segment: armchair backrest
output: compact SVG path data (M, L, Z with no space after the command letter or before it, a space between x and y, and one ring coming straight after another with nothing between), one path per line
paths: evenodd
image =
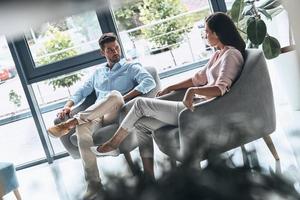
M276 124L274 103L271 83L265 59L263 53L259 50L246 50L246 60L242 72L228 93L211 101L202 103L196 106L195 111L191 112L187 110L182 111L179 117L180 138L181 150L183 154L188 153L191 141L195 141L195 137L197 137L197 146L201 146L199 150L205 154L209 151L214 150L218 152L223 152L239 146L267 135L271 133L275 130Z
M156 93L161 89L161 84L159 76L156 68L152 66L145 66L145 68L152 76L156 84L156 87L146 94L141 96L150 97L155 97Z

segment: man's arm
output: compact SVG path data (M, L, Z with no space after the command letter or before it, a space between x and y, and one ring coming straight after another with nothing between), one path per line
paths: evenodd
M156 83L151 74L144 68L142 66L140 63L135 63L130 66L130 73L131 77L139 84L132 90L135 90L141 94L145 94L149 92L156 87Z
M162 96L171 92L174 91L182 89L186 89L190 87L194 86L192 80L192 78L189 78L185 80L175 84L169 86L158 92L156 96Z

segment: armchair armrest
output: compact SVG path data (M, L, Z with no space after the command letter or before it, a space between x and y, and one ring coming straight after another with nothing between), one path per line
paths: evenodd
M168 94L158 97L157 98L159 99L173 101L182 101L186 92L187 89L184 89L180 90L174 91Z

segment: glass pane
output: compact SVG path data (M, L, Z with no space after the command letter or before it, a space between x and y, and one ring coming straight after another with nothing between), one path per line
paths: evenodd
M16 70L5 37L0 36L0 89L1 96L0 117L0 155L1 161L12 162L17 165L45 157L41 142L37 130L30 112L29 107Z
M37 67L58 61L95 50L99 49L98 40L99 37L102 33L97 17L95 12L87 12L80 14L65 18L59 21L51 22L46 23L39 27L40 28L32 29L26 33L26 38L28 43L35 63Z
M97 66L92 67L78 71L71 74L68 74L50 79L33 84L32 86L40 108L45 111L43 115L43 119L45 123L46 127L52 126L56 117L57 112L63 107L65 103L71 95L75 92L78 87L80 87L87 77L89 77L94 71ZM51 142L53 147L56 154L66 151L59 139L54 138L50 137Z
M125 57L128 59L135 59L145 65L157 66L159 72L180 66L202 60L208 57L211 52L207 47L206 43L200 35L204 27L204 18L210 14L210 8L207 0L183 0L185 1L177 0L171 1L163 0L152 3L147 0L134 0L128 1L114 0L112 4L113 10L123 46L125 50Z
M232 9L231 8L235 0L225 0L225 3L228 11Z

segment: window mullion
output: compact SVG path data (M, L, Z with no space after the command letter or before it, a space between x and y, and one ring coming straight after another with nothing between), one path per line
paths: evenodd
M19 45L22 44L22 41L16 42L11 42L11 40L8 44L12 56L22 85L27 100L37 129L40 138L48 163L52 163L53 161L54 152L52 146L50 142L50 140L46 134L47 133L45 125L35 96L34 93L32 86L28 84L26 80L26 76L24 72L24 67L22 62L24 62L23 57L25 55L20 55L20 47L18 50Z
M215 12L227 12L227 10L226 5L224 0L209 0L209 2L214 13Z

